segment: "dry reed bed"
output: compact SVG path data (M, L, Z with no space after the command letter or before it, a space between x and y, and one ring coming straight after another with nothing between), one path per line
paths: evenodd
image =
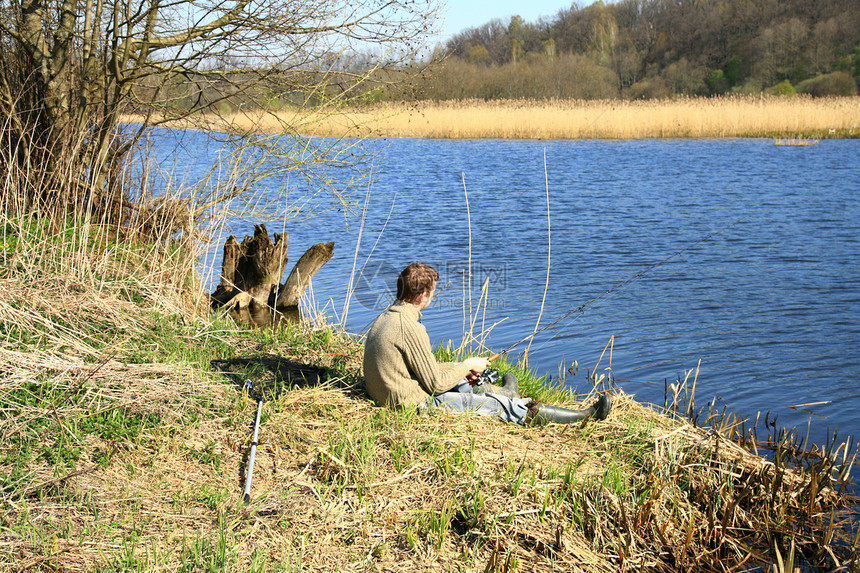
M805 474L753 455L719 435L659 414L620 393L609 420L582 425L526 428L473 416L421 415L374 408L357 388L360 349L316 350L297 344L283 345L276 354L336 368L345 373L323 386L293 389L265 405L250 506L240 500L255 403L237 388L188 363L134 362L121 338L109 352L96 352L85 338L102 324L119 321L124 337L144 338L153 325L146 313L102 290L100 305L93 305L93 286L56 282L36 297L31 287L3 280L0 321L34 333L34 337L3 349L0 377L0 474L4 477L0 537L0 571L124 569L156 570L263 570L505 571L726 570L743 562L774 561L773 547L786 560L796 551L840 568L855 554L836 536L845 532L840 513L849 500L832 489L829 476ZM51 426L57 430L41 440L68 455L65 466L42 455L17 468L14 448L21 433ZM187 339L190 345L231 334L204 326ZM253 343L236 338L236 354L253 355ZM92 432L81 430L92 419L104 420ZM79 344L63 328L81 331ZM115 418L126 426L106 425Z
M674 138L783 137L860 137L860 97L831 98L740 96L734 97L644 101L484 101L386 103L371 107L351 108L327 114L287 111L276 114L239 114L229 117L222 130L278 132L285 126L317 136L365 136L443 138L601 139Z

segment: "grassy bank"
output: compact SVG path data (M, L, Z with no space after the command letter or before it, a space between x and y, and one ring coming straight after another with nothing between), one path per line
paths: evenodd
M216 127L244 131L279 132L285 124L318 136L362 136L448 138L597 139L762 137L773 138L860 138L860 97L830 98L749 96L745 97L698 98L671 100L625 101L482 101L389 103L368 107L347 109L320 117L306 112L283 111L276 113L244 113L231 115Z
M626 571L724 571L749 565L790 571L802 561L821 570L856 570L856 538L846 510L853 501L840 488L853 456L846 444L804 454L782 434L770 460L752 454L737 442L751 439L747 427L730 417L715 416L719 431L708 431L617 394L611 418L601 423L525 428L475 416L388 411L371 405L362 389L360 342L330 326L293 325L277 332L241 329L200 304L189 245L149 246L124 240L109 228L78 222L62 228L27 219L6 219L0 255L0 322L4 343L0 349L0 571ZM272 392L264 406L250 505L241 500L256 403L240 384L246 377ZM592 399L544 387L532 373L518 370L528 394L579 407ZM297 364L325 369L324 382L302 385L288 375ZM218 373L212 363L226 365L233 377Z

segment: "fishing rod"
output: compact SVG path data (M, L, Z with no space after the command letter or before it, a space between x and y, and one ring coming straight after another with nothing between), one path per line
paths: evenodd
M250 452L249 455L248 467L244 491L244 503L250 503L250 492L253 472L253 468L258 439L258 434L263 403L263 396L260 394L257 405L256 418ZM245 385L250 391L252 385L251 380L246 380Z
M642 277L649 272L697 245L702 243L721 233L738 223L736 222L709 234L690 244L621 282L604 292L562 315L558 318L504 349L489 357L491 361L496 359L501 355L506 354L515 348L572 315L577 313L581 313L586 307L635 280Z

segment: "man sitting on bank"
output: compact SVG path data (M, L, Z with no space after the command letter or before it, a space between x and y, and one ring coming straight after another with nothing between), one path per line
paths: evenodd
M490 366L489 358L471 357L460 362L438 363L433 355L429 337L421 321L421 312L432 302L439 274L433 267L422 263L411 263L401 273L397 282L397 301L375 321L367 336L363 363L366 387L371 398L380 406L397 407L440 407L459 412L469 411L521 424L572 423L588 418L604 420L611 410L611 396L604 393L590 408L575 410L538 403L519 396L516 378L511 373L505 374L502 387L486 384L476 386L480 373Z

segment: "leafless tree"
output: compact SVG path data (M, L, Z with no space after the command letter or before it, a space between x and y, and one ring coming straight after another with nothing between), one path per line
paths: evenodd
M32 202L62 201L69 191L56 189L58 172L63 182L78 178L92 195L104 185L113 165L124 156L147 127L179 119L195 119L207 112L207 122L239 105L260 105L261 101L325 106L357 95L371 69L356 70L349 53L375 51L377 62L411 57L435 23L435 0L0 0L0 108L4 149L12 165L39 164L48 175L32 185ZM126 113L141 119L138 131L117 139L117 128ZM287 133L296 126L284 125Z

